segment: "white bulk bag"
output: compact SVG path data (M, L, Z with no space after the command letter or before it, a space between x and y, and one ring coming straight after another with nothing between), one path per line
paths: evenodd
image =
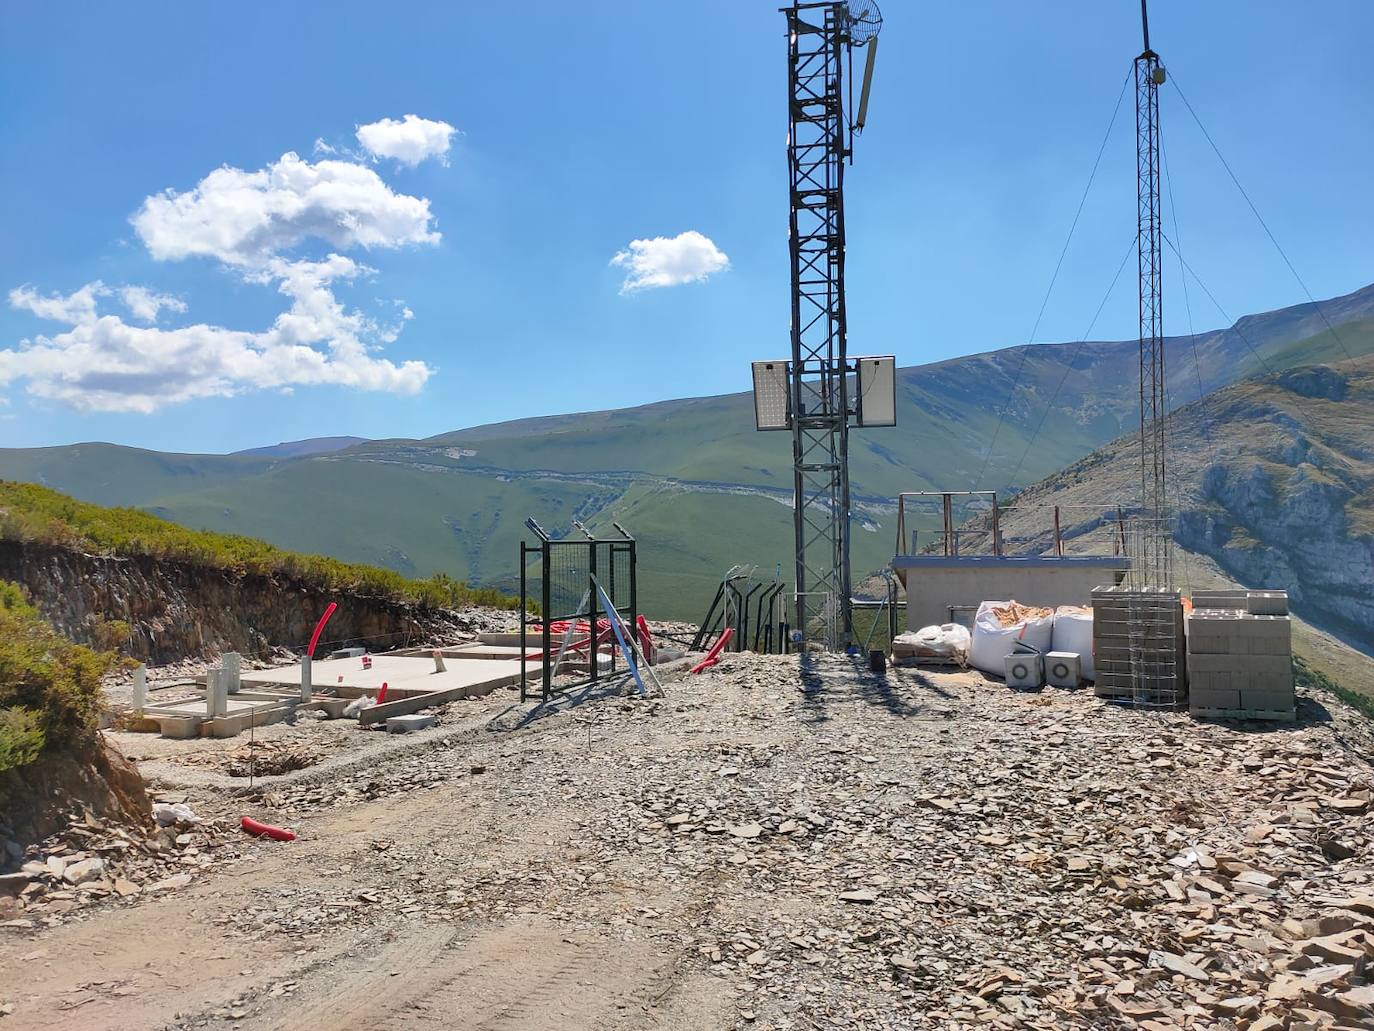
M1079 654L1081 662L1081 674L1084 680L1096 680L1093 659L1093 618L1091 609L1075 606L1060 606L1055 610L1053 626L1053 651Z
M1042 653L1051 650L1053 635L1053 615L1046 610L1044 615L1032 615L1004 626L996 611L1014 609L1015 601L997 602L984 601L980 604L975 617L970 653L970 664L983 672L1001 676L1005 673L1005 659L1013 652L1018 641L1034 647Z

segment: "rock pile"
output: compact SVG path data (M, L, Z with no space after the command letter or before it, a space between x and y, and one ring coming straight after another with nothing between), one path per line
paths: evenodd
M222 819L178 823L154 829L136 828L99 820L88 813L72 817L65 830L22 852L19 871L0 876L0 926L22 929L53 926L80 915L83 907L108 899L130 899L141 894L174 890L187 885L211 867L242 858L244 842L236 824Z

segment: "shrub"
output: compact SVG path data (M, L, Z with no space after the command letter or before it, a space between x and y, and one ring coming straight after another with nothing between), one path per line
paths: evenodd
M0 772L30 763L41 753L45 740L38 713L16 707L0 709Z
M39 485L0 480L0 539L55 545L125 557L140 556L198 564L240 575L251 574L292 579L325 592L345 592L428 606L453 608L476 604L502 608L517 608L518 600L490 589L475 589L441 574L425 581L410 580L391 570L283 550L255 538L192 530L132 508L107 508L81 502Z
M0 771L31 762L44 750L76 746L90 739L96 728L102 700L101 678L114 661L113 653L97 652L70 642L57 633L25 599L19 586L0 580Z

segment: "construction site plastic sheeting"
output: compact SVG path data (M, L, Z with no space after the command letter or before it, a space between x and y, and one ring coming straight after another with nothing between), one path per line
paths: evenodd
M1055 610L1053 628L1053 651L1075 653L1080 656L1081 675L1084 680L1095 681L1095 670L1093 662L1093 619L1091 609L1075 606L1061 606Z
M948 623L941 625L934 625L903 633L893 639L892 650L895 657L906 657L911 656L949 659L967 665L972 639L969 630L960 624Z
M1046 615L1029 617L1008 625L1003 625L996 610L1008 610L1016 604L1012 601L1001 602L985 601L980 604L975 617L969 664L985 673L1001 676L1005 673L1007 656L1012 654L1018 642L1031 646L1043 653L1050 650L1053 638L1053 616L1046 611Z

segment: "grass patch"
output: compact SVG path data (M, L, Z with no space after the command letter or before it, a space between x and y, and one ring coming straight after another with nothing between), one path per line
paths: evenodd
M436 608L455 608L475 604L508 609L518 607L518 600L491 588L473 588L442 573L423 580L409 579L394 571L281 549L253 537L193 530L132 508L107 508L79 501L40 485L0 480L0 539L46 544L124 557L140 556L191 563L240 575L253 574L289 580L324 591L370 596Z
M1293 662L1295 682L1298 687L1326 692L1338 698L1367 717L1374 719L1374 698L1341 685L1325 674L1311 667L1303 657L1295 654Z
M33 762L45 750L73 747L89 740L96 728L101 704L101 677L117 659L113 652L97 652L70 642L57 633L26 600L18 585L0 580L0 772Z

